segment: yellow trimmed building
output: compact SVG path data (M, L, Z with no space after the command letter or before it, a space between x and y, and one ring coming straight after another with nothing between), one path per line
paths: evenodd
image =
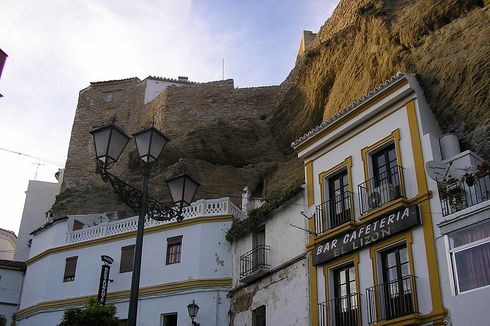
M439 147L440 129L425 100L421 89L414 75L399 73L291 144L304 161L308 205L316 210L308 225L311 232L306 247L309 259L310 307L311 325L442 325L448 314L443 304L435 235L437 228L433 221L441 216L438 198L433 198L437 185L427 178L425 167L427 161L439 159Z

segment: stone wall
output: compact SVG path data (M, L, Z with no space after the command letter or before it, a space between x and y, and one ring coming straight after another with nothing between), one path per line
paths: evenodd
M70 143L62 192L57 198L54 208L56 217L72 214L118 211L121 217L133 214L113 193L109 184L104 183L95 172L95 157L92 138L90 131L110 122L114 116L116 123L130 135L152 124L166 134L170 139L160 159L154 166L150 181L150 194L157 199L168 202L169 197L164 180L184 170L202 184L196 198L215 198L231 195L236 204L240 202L241 190L246 186L262 188L264 177L277 170L281 162L288 164L289 153L285 153L275 144L269 124L276 99L278 86L236 89L231 80L168 87L150 103L144 104L146 80L133 79L94 83L80 92ZM130 143L118 162L110 171L136 187L140 186L141 170L134 141ZM104 95L110 92L114 95L112 102L104 102Z

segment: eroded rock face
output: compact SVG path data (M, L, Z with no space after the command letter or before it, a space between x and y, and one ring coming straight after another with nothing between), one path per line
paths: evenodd
M426 97L444 132L455 131L466 148L472 149L486 158L490 157L490 115L489 111L490 51L490 11L487 0L442 0L438 1L412 0L385 1L379 0L343 0L298 60L287 79L279 86L235 89L232 80L169 87L148 104L144 103L146 81L135 78L119 81L96 83L81 91L74 122L62 190L54 206L56 216L118 210L122 216L132 214L95 172L94 151L89 131L108 122L115 116L118 124L131 134L153 123L171 139L151 176L150 193L159 200L169 200L164 180L183 168L203 184L196 198L216 198L230 195L239 204L242 187L249 186L259 196L270 196L304 182L302 165L290 148L290 143L399 71L417 74ZM138 187L141 175L135 146L131 143L112 172ZM103 96L108 93L114 94L111 102L105 102Z
M399 71L416 74L423 88L428 101L436 115L444 132L454 131L458 134L465 148L473 149L486 158L490 157L488 125L490 121L489 105L490 55L490 24L488 2L468 0L464 1L452 0L430 1L421 0L405 1L385 1L345 0L340 2L332 17L324 24L310 48L298 58L296 66L282 85L281 93L283 97L276 108L272 122L274 130L287 130L286 134L276 134L278 141L285 144L302 135L305 131L327 119Z

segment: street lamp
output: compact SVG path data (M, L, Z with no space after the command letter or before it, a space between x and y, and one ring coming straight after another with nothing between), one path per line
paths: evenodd
M97 163L97 171L105 182L110 182L115 191L123 201L139 213L132 276L130 300L128 314L128 326L135 326L137 317L137 305L138 301L145 216L160 221L170 220L175 218L180 222L183 218L182 213L183 207L190 205L198 188L199 184L184 174L173 178L167 181L170 193L177 209L166 205L154 199L147 197L148 181L151 169L151 164L157 160L169 139L158 130L152 127L137 133L133 134L136 144L139 156L143 166L143 183L141 192L107 171L119 158L130 139L121 128L117 127L113 120L112 124L91 131L94 140Z
M187 307L189 315L190 319L191 317L192 325L195 326L199 326L200 324L194 321L195 316L196 317L199 310L199 307L195 302L193 298L192 304L191 302Z

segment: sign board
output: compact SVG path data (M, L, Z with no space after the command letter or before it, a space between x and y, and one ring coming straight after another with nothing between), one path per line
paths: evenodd
M102 265L102 267L99 286L98 297L98 301L105 305L109 281L110 265Z
M318 265L338 257L342 255L369 245L373 243L420 224L418 205L414 205L396 210L372 220L357 227L353 230L331 239L325 241L315 247L313 253L313 265Z

